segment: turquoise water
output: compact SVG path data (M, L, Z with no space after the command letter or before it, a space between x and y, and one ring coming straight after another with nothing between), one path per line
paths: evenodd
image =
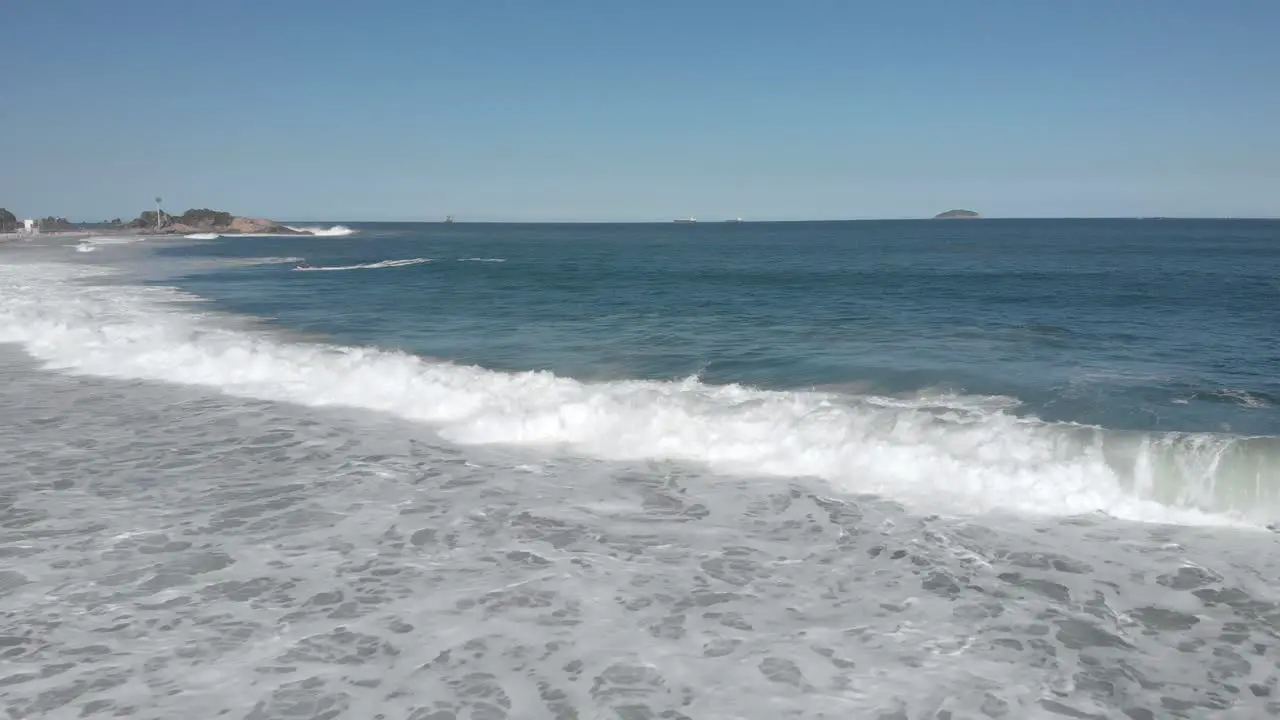
M1280 221L1008 221L654 225L353 224L326 237L43 238L0 245L0 704L11 717L187 717L448 720L838 718L973 720L997 718L1255 718L1280 716L1280 532L1280 390Z

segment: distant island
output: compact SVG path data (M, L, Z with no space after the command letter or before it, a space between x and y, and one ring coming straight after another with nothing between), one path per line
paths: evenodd
M974 211L961 209L954 209L936 215L934 219L979 219L981 216Z

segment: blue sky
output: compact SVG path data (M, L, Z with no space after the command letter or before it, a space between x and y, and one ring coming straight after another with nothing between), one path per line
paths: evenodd
M483 0L376 2L301 0L188 2L73 0L5 0L0 89L0 203L22 216L57 214L88 220L134 215L161 193L170 209L203 206L286 219L395 219L618 220L913 217L962 206L993 216L1280 216L1280 2L1273 0L902 1L798 0L792 3L718 0Z

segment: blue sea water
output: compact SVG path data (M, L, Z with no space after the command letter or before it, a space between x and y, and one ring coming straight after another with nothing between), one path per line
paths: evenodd
M1251 718L1280 716L1280 536L1266 528L1280 519L1280 222L1200 220L987 220L912 222L535 225L344 223L353 231L317 237L45 238L0 246L0 559L0 701L12 717L465 718Z
M188 276L178 284L235 312L271 317L285 327L323 333L339 342L392 348L506 371L541 370L588 380L699 378L711 384L739 383L776 390L850 386L891 394L936 390L1017 398L1021 410L1042 418L1132 429L1280 435L1280 224L1275 222L1033 220L971 222L721 223L694 225L361 225L359 236L328 238L243 238L172 249L173 255L204 257L299 256L310 266L338 267L426 257L428 263L370 271L298 273L287 263Z

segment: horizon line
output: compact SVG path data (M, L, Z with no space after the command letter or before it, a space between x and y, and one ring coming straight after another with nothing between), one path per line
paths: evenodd
M919 222L946 220L952 221L1015 220L1245 220L1280 220L1280 215L1139 215L1057 216L1046 215L1042 216L982 216L974 218L942 218L929 216L862 217L840 218L769 218L751 219L723 218L690 222L682 219L648 220L596 219L455 219L451 222L439 218L370 219L362 220L350 218L346 219L321 218L303 219L294 218L278 221L286 223L407 223L434 224L503 224L664 225L708 225L804 223L883 222Z
M874 216L822 218L720 218L707 220L663 219L489 219L482 218L446 220L438 217L422 218L377 219L291 218L276 221L271 215L249 214L237 217L263 218L284 224L293 223L362 223L468 224L581 225L707 225L809 223L880 222L904 222L948 220L952 221L1015 220L1216 220L1223 221L1280 220L1280 215L1027 215L961 217L911 216ZM104 225L107 221L67 221L73 225Z

